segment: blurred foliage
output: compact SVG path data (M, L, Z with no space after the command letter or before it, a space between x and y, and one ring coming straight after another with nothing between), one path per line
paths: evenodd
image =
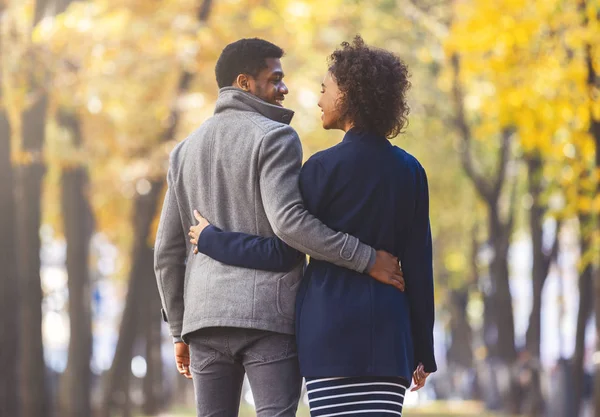
M456 3L451 31L443 46L448 56L459 56L461 64L461 81L466 89L466 105L475 137L483 141L489 140L506 128L514 129L520 145L516 152L520 154L536 154L542 158L544 182L551 185L545 198L556 218L570 218L579 213L600 213L600 196L596 192L600 172L594 165L596 145L590 131L592 120L600 121L600 87L594 76L600 73L600 4L597 0L585 1L546 0L538 1L504 0L496 2L461 1ZM599 233L597 228L589 231L591 240L597 245L590 257L598 252ZM451 74L447 72L441 76L443 89L449 91Z
M440 64L432 61L431 55L440 55L442 49L434 44L431 51L423 42L425 34L416 23L401 14L397 3L387 0L370 2L370 8L357 1L268 1L230 0L216 1L209 22L198 27L194 18L197 1L110 1L76 1L60 16L42 19L30 40L27 35L33 11L31 1L12 3L7 16L14 46L3 61L8 73L4 81L11 120L16 126L32 92L22 75L29 61L26 57L34 53L50 72L45 84L51 99L51 112L45 156L49 163L45 201L45 219L59 230L58 180L61 167L82 163L88 166L92 182L89 194L97 216L98 228L124 250L131 245L130 203L134 195L147 189L149 179L165 174L168 153L176 143L159 143L159 135L168 120L179 74L185 69L195 74L192 93L178 99L177 105L183 117L177 139L181 140L211 114L217 92L213 67L222 48L228 43L242 37L264 37L284 47L286 79L291 91L285 104L297 112L292 124L299 131L305 150L305 157L338 141L342 135L338 132L325 132L320 128L317 104L320 81L326 72L326 58L341 42L361 33L369 43L396 51L411 67L414 87L411 96L413 115L407 134L394 141L422 160L431 177L435 234L453 236L448 241L448 270L460 273L464 267L460 232L470 220L465 216L457 216L447 207L468 208L472 197L464 185L449 131L439 117L439 91L434 80ZM60 130L55 120L58 108L74 109L83 121L85 146L76 149L67 133ZM28 157L20 152L17 128L15 132L14 160L19 163ZM127 261L123 260L120 276L127 271ZM447 169L436 169L442 163Z
M469 280L471 229L482 221L484 211L460 165L461 145L453 121L451 57L461 59L460 80L465 91L465 107L484 171L496 162L497 136L509 127L519 140L512 154L538 153L544 158L544 179L551 186L546 197L556 217L572 217L579 212L599 212L600 196L590 192L597 185L598 173L593 170L594 145L589 133L590 120L600 118L600 90L588 83L588 56L597 73L600 69L599 1L541 0L460 1L360 0L216 0L209 21L197 24L197 0L85 0L73 2L64 14L45 18L33 29L33 0L6 1L2 56L4 104L13 126L13 160L20 165L32 157L21 151L21 115L43 88L50 95L50 114L44 158L49 162L43 206L45 219L60 232L59 173L63 167L82 164L89 168L92 183L88 191L97 219L97 228L127 253L134 239L131 224L131 203L136 193L148 193L150 179L165 176L168 154L176 142L163 143L160 139L174 104L183 116L176 137L178 142L210 116L217 93L213 67L224 45L242 37L262 37L281 45L287 53L283 63L290 92L285 105L297 111L292 125L300 132L306 157L339 141L343 134L321 130L316 103L328 55L342 42L361 32L367 43L394 51L410 65L413 85L410 97L412 112L408 132L393 142L420 158L430 177L431 213L436 252L436 269L443 270L448 279L438 285L439 299L443 303L446 288L460 288ZM58 109L72 109L83 121L84 145L78 148L56 121ZM183 70L195 75L190 93L177 98L177 82ZM130 261L123 255L117 279L126 276ZM515 165L509 175L520 176L522 171ZM27 76L35 62L34 81ZM597 228L593 239L600 240Z

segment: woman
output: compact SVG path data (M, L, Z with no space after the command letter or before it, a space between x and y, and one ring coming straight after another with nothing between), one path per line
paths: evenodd
M416 159L387 140L400 134L406 124L409 111L405 95L409 86L407 66L391 53L366 46L359 36L351 44L345 43L329 57L329 70L323 82L319 104L324 129L339 129L346 132L342 142L311 157L302 168L299 181L306 208L331 228L349 233L376 248L385 250L400 258L404 274L405 292L371 279L362 274L341 268L326 262L311 259L299 288L296 305L296 335L301 370L306 382L312 416L333 416L349 414L376 416L401 415L405 391L412 375L416 390L423 387L429 374L437 370L433 350L434 309L431 242L428 212L428 189L425 171ZM277 239L220 231L195 213L200 224L190 229L191 242L198 245L198 250L222 262L255 269L280 269L298 261L297 252Z

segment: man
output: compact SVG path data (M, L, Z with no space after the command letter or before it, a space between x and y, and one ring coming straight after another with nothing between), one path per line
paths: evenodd
M361 272L401 288L403 283L397 259L385 252L375 250L347 234L331 230L305 210L298 187L298 177L302 160L302 151L298 135L289 125L294 112L282 107L287 90L280 60L284 50L269 42L258 39L243 39L226 46L216 64L216 78L220 89L214 115L172 151L167 179L168 184L155 245L155 270L163 308L163 319L168 322L175 344L175 354L179 373L194 380L198 416L237 416L243 377L248 374L258 417L295 416L301 387L294 334L294 310L296 291L302 275L305 259L299 257L276 272L245 269L220 263L202 254L190 256L194 249L186 237L187 230L194 222L193 211L196 207L212 224L223 229L268 237L277 236L287 244L312 257Z

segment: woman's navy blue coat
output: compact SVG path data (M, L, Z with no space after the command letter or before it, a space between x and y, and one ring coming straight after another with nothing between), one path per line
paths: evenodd
M404 293L389 285L383 284L364 274L342 268L326 262L311 259L299 289L296 306L296 333L301 370L304 377L376 376L401 376L409 380L417 364L422 361L427 372L436 371L433 344L434 305L431 242L427 177L423 168L413 156L393 145L386 138L350 129L340 144L312 156L303 166L300 176L300 186L306 208L329 227L352 235L374 248L388 251L400 259L406 284ZM288 270L299 261L298 252L277 238L266 238L222 231L210 225L199 238L199 250L222 262L255 269Z

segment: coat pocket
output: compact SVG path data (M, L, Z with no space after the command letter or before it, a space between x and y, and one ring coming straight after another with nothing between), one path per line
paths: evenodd
M294 320L295 312L295 305L297 290L302 279L304 263L301 262L289 272L277 280L277 309L279 314L287 319Z

